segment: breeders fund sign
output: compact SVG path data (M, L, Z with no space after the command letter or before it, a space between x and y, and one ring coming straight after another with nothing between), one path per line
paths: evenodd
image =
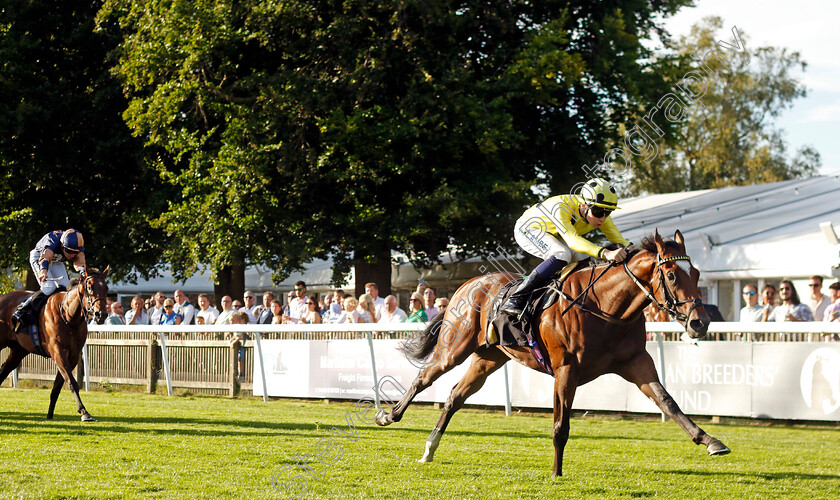
M666 388L685 412L689 414L813 420L840 420L840 345L831 343L785 343L701 342L695 345L679 342L664 343L664 380ZM371 371L369 350L365 340L311 341L270 340L262 342L267 369L268 393L272 396L325 397L355 399L371 395L374 384ZM578 388L573 408L638 412L658 412L658 408L633 385L614 375L606 375ZM553 400L553 378L509 362L512 405L550 408ZM396 349L398 341L383 340L374 342L378 377L392 376L404 387L408 387L418 372ZM468 360L421 394L416 400L444 402L453 386L467 369ZM467 403L504 405L504 379L500 370L489 378L483 389L469 399ZM658 361L657 343L649 342L648 349L654 359ZM255 395L261 388L259 374L255 373Z

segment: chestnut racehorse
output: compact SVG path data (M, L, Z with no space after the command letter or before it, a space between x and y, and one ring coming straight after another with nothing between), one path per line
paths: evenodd
M105 281L109 268L100 273L97 269L85 267L84 278L75 283L71 283L69 291L52 293L39 315L41 347L55 362L58 368L50 398L50 404L47 418L52 420L58 396L65 381L73 392L82 421L94 421L81 402L78 385L72 373L77 364L88 334L87 315L91 313L98 323L102 324L106 316L106 298L108 287ZM0 295L0 349L9 347L11 351L0 369L0 384L15 369L28 354L35 352L35 347L27 326L22 333L14 334L11 325L11 316L19 304L28 295L23 290Z
M681 233L677 231L673 240L663 240L658 233L643 240L640 247L631 251L623 265L607 264L596 267L594 272L604 274L592 284L594 274L589 270L574 271L563 283L565 297L546 309L535 321L540 335L535 339L545 356L545 363L552 368L555 380L553 441L555 450L553 475L562 475L563 452L569 436L569 421L576 388L606 373L615 373L633 383L665 413L682 427L696 444L705 444L710 455L726 454L730 451L723 443L705 433L684 414L660 383L652 358L646 350L646 329L642 311L653 299L679 320L692 338L704 337L710 320L702 305L697 287L700 272L690 264ZM545 372L527 347L488 347L485 335L494 298L514 276L497 273L475 278L464 284L453 296L445 312L435 317L423 333L403 344L402 349L412 360L421 361L435 354L420 372L405 395L389 412L380 411L375 418L380 426L399 421L415 396L428 387L439 377L472 355L471 364L465 376L453 389L444 406L442 414L426 443L426 450L420 462L431 462L443 434L451 418L468 397L479 390L489 375L512 359L530 368ZM578 298L588 286L588 290L573 307L569 298Z

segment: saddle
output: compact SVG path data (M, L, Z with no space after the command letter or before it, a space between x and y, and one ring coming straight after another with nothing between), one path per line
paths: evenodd
M36 292L35 294L24 297L18 307L22 307L26 301L31 300L29 307L24 309L24 313L20 317L21 326L30 336L32 340L34 348L34 353L44 357L49 358L49 354L43 349L40 337L39 326L39 319L41 311L45 305L50 296L45 294Z
M528 304L519 318L514 317L507 314L498 314L501 306L522 282L524 278L520 278L507 283L493 299L488 317L495 318L488 323L485 335L487 345L526 347L530 348L534 357L543 369L550 374L554 373L547 362L537 343L534 339L538 336L538 324L534 320L539 318L542 312L555 303L561 295L562 285L569 274L589 260L567 264L546 286L533 291L528 300Z

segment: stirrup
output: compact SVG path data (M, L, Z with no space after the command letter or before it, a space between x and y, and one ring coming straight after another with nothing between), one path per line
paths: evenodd
M18 316L16 311L11 317L11 323L13 332L17 334L21 332L23 323L22 319Z
M522 314L527 306L527 301L524 299L521 301L526 303L521 305L515 304L513 298L507 300L505 304L501 307L500 311L505 314L519 318Z

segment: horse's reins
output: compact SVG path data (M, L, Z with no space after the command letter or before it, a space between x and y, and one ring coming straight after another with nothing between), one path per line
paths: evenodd
M582 303L578 303L579 300L584 297L594 284L611 268L617 264L613 260L593 281L590 277L590 283L577 297L573 299L561 290L558 290L564 298L571 301L569 305L561 312L561 318L572 306L577 306L584 311L589 312L609 321L614 321L614 318L610 318L595 311L586 308ZM591 273L594 275L594 266Z
M702 302L699 297L691 300L677 301L673 294L667 286L661 267L662 263L679 260L686 260L690 262L690 258L686 255L680 255L663 258L657 253L657 271L665 299L665 305L661 304L630 270L627 264L630 257L624 260L623 267L634 283L641 289L648 299L655 303L687 328L690 315ZM584 298L593 285L610 269L617 264L614 260L593 280L591 278L588 286L574 299L563 291L558 290L562 297L571 302L561 313L561 318L571 307L576 306L582 310L611 323L624 324L628 322L604 314L588 308L578 301ZM694 303L686 315L675 308L688 303ZM594 267L592 272L594 276Z

